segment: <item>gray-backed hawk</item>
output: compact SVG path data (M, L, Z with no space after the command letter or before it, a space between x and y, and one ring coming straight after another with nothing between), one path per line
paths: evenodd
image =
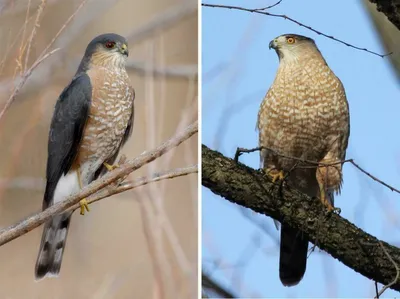
M281 155L276 154L265 149L261 151L261 164L268 174L272 176L274 180L287 176L287 183L311 197L319 198L328 210L332 211L334 192L339 192L342 181L342 162L345 157L350 132L349 117L349 110L344 88L341 82L329 67L312 39L303 36L292 34L286 34L276 38L270 42L270 48L276 49L279 59L279 65L275 79L264 99L259 110L257 126L259 130L259 145L271 149ZM286 223L282 223L281 232L279 272L282 283L287 286L295 285L301 280L305 272L308 246L308 239L303 233L291 227ZM320 165L304 165L292 157L316 162ZM330 165L322 167L321 163Z
M131 135L133 125L134 107L134 90L131 85L125 66L128 54L127 41L122 36L115 34L104 34L95 38L89 43L76 73L69 85L63 90L57 101L51 123L48 142L48 155L46 176L47 180L43 203L43 210L77 192L107 171L111 169L120 149ZM57 276L60 269L72 212L68 211L54 217L45 223L35 270L35 279L40 279L46 276ZM85 209L89 211L86 200L81 200L81 214L85 214Z

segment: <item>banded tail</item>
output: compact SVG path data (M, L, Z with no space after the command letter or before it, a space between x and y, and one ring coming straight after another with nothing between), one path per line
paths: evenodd
M51 277L58 276L61 267L62 259L69 227L72 212L69 211L54 217L45 224L43 232L38 256L35 268L35 279L39 280L45 277Z

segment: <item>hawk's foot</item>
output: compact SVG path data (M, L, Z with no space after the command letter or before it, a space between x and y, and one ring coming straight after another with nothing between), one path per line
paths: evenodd
M85 215L85 208L88 213L90 211L87 200L85 198L83 199L79 202L80 206L80 213L81 215Z
M284 173L282 170L279 171L275 169L270 169L272 170L267 171L267 174L272 178L272 182L274 183L279 180L280 181L281 181L285 178Z
M321 187L320 185L320 198L322 203L327 209L328 213L332 213L333 212L339 214L340 214L341 210L340 208L332 206L332 205L328 199L327 199L325 190L324 190L323 186Z
M108 169L106 170L111 171L119 167L119 165L117 164L111 165L105 162L102 164Z

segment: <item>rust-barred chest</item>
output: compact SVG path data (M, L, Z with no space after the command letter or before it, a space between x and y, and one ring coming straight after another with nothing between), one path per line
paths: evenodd
M81 164L84 160L93 159L103 159L105 160L114 155L120 145L129 121L132 115L133 97L133 90L130 84L129 78L125 70L115 71L111 71L103 69L88 72L92 85L92 100L88 119L85 127L82 141L80 154L78 158Z
M324 151L332 136L342 136L347 135L349 118L348 106L343 86L340 81L323 61L311 62L300 65L286 65L280 66L276 78L261 105L258 118L258 127L260 131L260 145L272 148L280 152L296 156L303 156L314 159Z

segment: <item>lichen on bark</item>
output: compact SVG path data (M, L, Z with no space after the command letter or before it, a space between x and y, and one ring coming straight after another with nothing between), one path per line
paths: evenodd
M328 213L318 200L311 198L288 186L279 184L273 183L260 171L251 168L210 149L202 144L202 185L218 195L234 203L286 223L291 226L299 229L307 235L311 242L344 264L366 277L385 285L391 283L396 276L397 272L393 262L388 258L387 253L391 256L395 263L400 266L400 249L378 239L362 230L339 215L334 213ZM400 281L390 288L400 291ZM204 213L203 218L208 217Z

